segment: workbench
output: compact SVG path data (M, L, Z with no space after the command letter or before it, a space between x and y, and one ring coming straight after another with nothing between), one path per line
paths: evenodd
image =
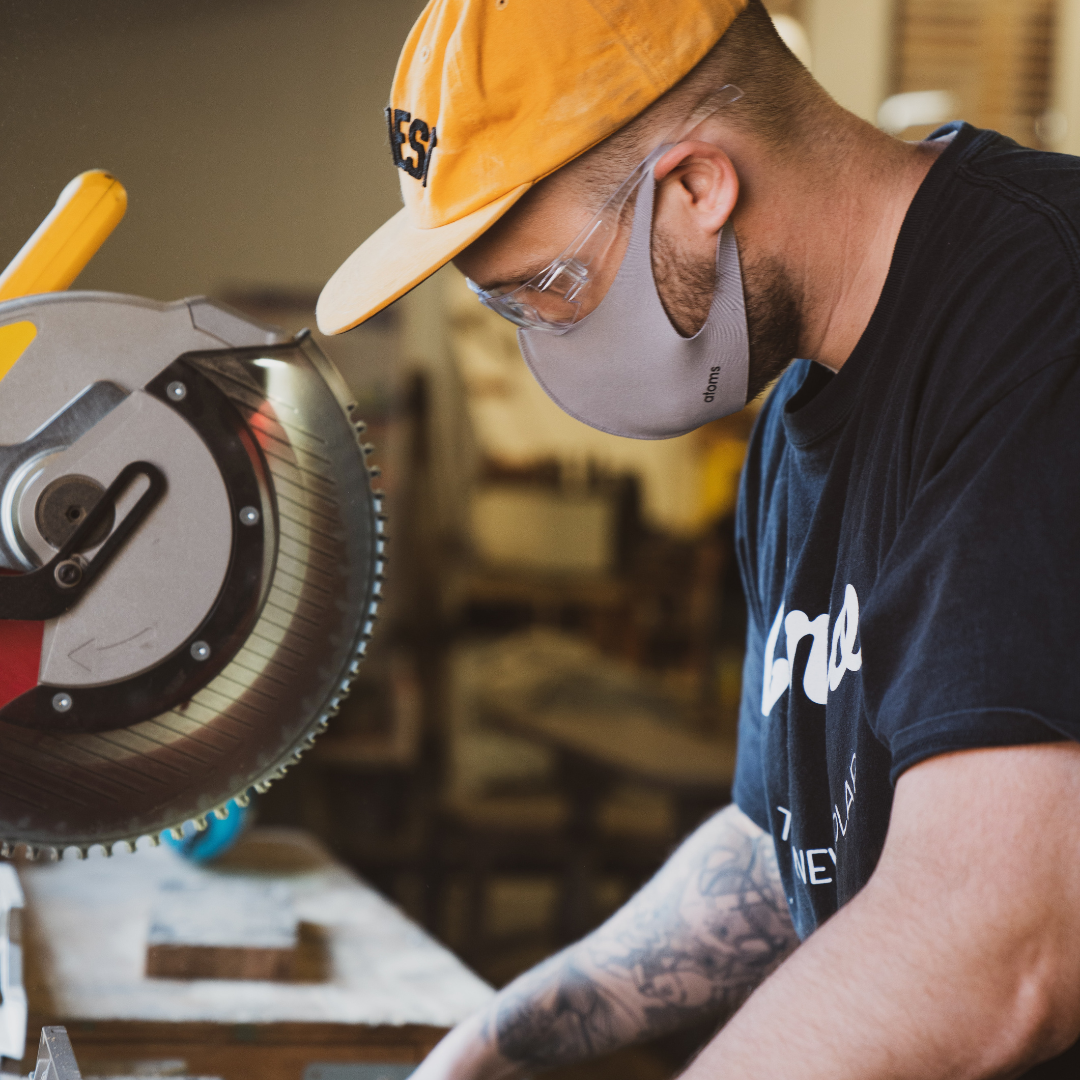
M188 862L168 847L45 865L24 864L18 869L26 896L26 981L31 1016L28 1049L32 1054L42 1024L66 1026L84 1076L134 1070L151 1061L185 1063L172 1070L237 1080L300 1080L311 1065L351 1062L418 1063L452 1025L488 1003L494 991L403 914L334 859L312 836L299 830L255 828L233 850L209 868ZM164 882L201 887L211 904L215 891L227 897L239 879L283 883L300 919L302 965L294 981L180 980L145 977L146 945L151 910Z

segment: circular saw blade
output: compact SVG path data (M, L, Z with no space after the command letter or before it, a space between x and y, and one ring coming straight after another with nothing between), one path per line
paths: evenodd
M54 724L4 723L0 714L0 852L22 843L32 857L133 842L226 811L231 799L244 803L251 789L262 790L298 759L346 695L371 634L381 587L385 540L381 496L372 490L370 470L343 380L308 335L283 342L270 330L203 301L164 305L106 294L63 294L0 305L0 327L18 321L33 321L38 334L0 386L0 444L26 444L89 386L107 382L129 396L185 370L198 373L227 403L262 467L265 491L254 516L251 506L231 506L234 522L242 512L258 520L264 536L258 608L237 616L224 653L216 638L212 677L191 680L204 661L202 640L187 643L159 663L170 678L118 680L101 689L115 698L118 722L108 730L66 731ZM168 453L151 445L132 445L133 456L158 464L168 480ZM25 653L34 633L24 623L3 627ZM131 546L154 543L152 518L128 541ZM107 591L110 573L124 569L119 558L93 586ZM185 673L184 697L176 701L174 670ZM38 686L23 693L55 696L56 686ZM158 695L147 709L146 685ZM228 573L219 598L228 594Z

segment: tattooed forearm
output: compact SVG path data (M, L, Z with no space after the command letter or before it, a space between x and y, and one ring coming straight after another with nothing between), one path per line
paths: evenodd
M576 1061L703 1019L725 1020L797 944L782 889L772 839L732 806L702 825L646 887L600 929L510 984L496 999L488 1030L504 1057L527 1069L545 1068Z

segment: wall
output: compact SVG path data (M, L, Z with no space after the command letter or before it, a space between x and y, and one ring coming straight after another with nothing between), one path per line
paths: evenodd
M894 0L803 0L798 12L808 32L813 62L813 74L841 105L870 122L875 122L879 105L892 91L892 58L894 43Z
M1057 138L1053 139L1053 149L1080 156L1080 0L1058 0L1058 24L1056 40L1053 109L1057 119Z
M395 174L388 164L383 110L400 46L423 3L417 0L169 0L52 0L48 3L7 2L0 13L0 267L6 264L50 208L66 181L88 167L113 169L130 191L128 216L76 284L81 288L104 288L163 298L271 285L312 295L358 242L400 206Z

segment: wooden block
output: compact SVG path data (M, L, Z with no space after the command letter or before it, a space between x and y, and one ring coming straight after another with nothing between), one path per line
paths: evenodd
M279 884L244 880L217 880L193 882L179 879L162 881L157 899L152 909L146 956L146 975L153 977L180 979L226 979L287 981L296 974L299 940L298 923L288 890Z

